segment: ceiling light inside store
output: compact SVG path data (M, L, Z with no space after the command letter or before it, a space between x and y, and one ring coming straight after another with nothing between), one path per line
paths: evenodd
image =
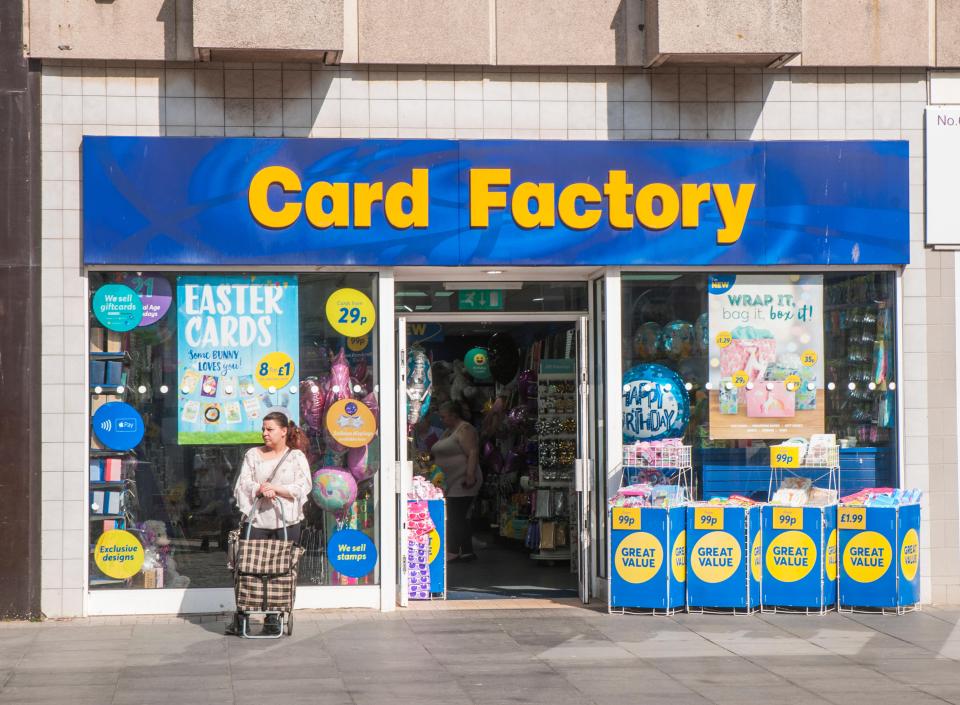
M94 387L94 391L97 395L101 394L103 390L101 386L100 387L99 385Z
M395 295L396 298L425 298L429 296L426 292L418 291L398 291Z
M874 382L870 382L868 385L869 390L873 391L874 390L875 390L877 386Z
M160 390L161 394L165 394L168 393L169 389L167 385L161 385Z
M418 311L427 311L432 310L432 305L428 304L421 304L415 306L415 310Z
M125 390L124 386L121 385L116 387L116 393L119 394L123 394Z
M138 392L141 394L145 394L147 390L146 386L142 385L141 384L138 388Z
M888 385L888 389L892 391L895 390L896 390L897 386L895 382L890 382Z
M856 390L856 386L857 386L855 382L851 382L847 385L849 390L852 391Z
M465 290L488 290L492 288L498 290L519 290L523 288L523 282L516 281L514 282L496 282L494 285L487 281L481 282L443 282L444 289L452 291Z
M544 297L537 297L532 299L532 302L542 302L544 301Z
M487 273L485 274L492 275L498 275L503 274L503 270L489 270L485 272Z
M687 381L684 386L687 391L691 391L693 388L693 387L692 383L688 382Z
M831 383L828 383L827 388L830 392L831 391L835 390L836 386L833 382L829 382Z

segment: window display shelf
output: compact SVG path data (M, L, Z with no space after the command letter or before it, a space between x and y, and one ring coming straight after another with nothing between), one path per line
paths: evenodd
M562 550L557 550L553 551L547 550L541 550L537 553L531 554L529 558L536 560L554 560L559 561L571 559L571 551L564 549Z
M126 351L120 351L118 352L90 352L89 355L91 360L104 361L121 361L125 363L130 363L131 359L129 353Z
M101 458L124 457L135 455L133 451L123 451L107 449L90 449L89 454L91 458Z
M92 490L124 490L128 485L132 485L132 481L128 480L120 480L116 481L89 481L89 488Z

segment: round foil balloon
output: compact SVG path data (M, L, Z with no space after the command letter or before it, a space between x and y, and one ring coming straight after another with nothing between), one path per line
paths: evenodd
M357 493L357 483L353 476L348 472L340 468L325 467L316 471L313 475L313 487L310 494L313 501L324 511L336 512L347 508L355 501Z
M680 376L669 368L655 364L641 364L624 373L622 391L623 415L623 437L625 444L637 441L649 441L683 436L690 419L690 406L688 393Z
M499 332L492 335L488 344L490 373L495 381L501 384L508 384L516 376L520 363L520 355L516 340L508 333Z
M661 326L654 322L650 321L639 326L635 334L633 343L635 355L642 359L652 359L656 357L658 353L658 343L661 330Z
M464 358L464 364L468 373L475 379L481 381L486 381L491 379L491 372L489 362L489 354L487 349L479 347L475 347L468 351Z
M684 321L672 321L661 329L659 347L668 357L676 359L688 357L692 354L693 350L695 334L693 325Z
M695 344L695 349L697 353L706 355L709 347L709 328L708 313L703 313L697 319L694 326Z
M410 425L418 422L422 416L426 414L430 407L432 392L432 381L431 364L428 356L422 348L415 347L410 350L407 368L407 420Z

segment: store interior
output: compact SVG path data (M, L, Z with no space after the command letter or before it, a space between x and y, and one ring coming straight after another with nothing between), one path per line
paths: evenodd
M576 356L576 330L573 322L538 322L508 323L479 321L458 323L408 323L408 398L423 402L408 405L408 441L415 474L445 491L447 511L447 599L483 599L509 597L575 597L577 593L576 532L572 531L576 503L573 488L573 467L577 455ZM450 456L449 436L475 438L478 475L468 489L457 469L457 442ZM465 501L470 504L465 527L455 507ZM448 550L466 536L472 550ZM460 421L449 414L451 404L468 427L456 429ZM472 502L449 495L476 495ZM471 462L465 449L463 462Z

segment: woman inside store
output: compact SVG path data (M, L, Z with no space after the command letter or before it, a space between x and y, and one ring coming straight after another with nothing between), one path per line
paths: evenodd
M479 439L476 429L464 419L462 410L455 402L447 401L440 406L440 419L446 429L440 439L433 445L431 450L435 462L445 475L445 494L448 512L447 562L475 560L469 514L472 505L482 485L482 480L479 464Z
M248 529L250 539L284 539L299 542L304 515L303 509L312 488L312 480L308 461L303 451L306 446L306 439L296 424L283 413L274 411L266 415L262 423L263 446L251 448L246 454L233 493L239 509L243 516L240 536L246 539ZM268 617L265 626L266 631L279 630L279 622ZM235 618L227 630L228 634L239 634L239 619Z

